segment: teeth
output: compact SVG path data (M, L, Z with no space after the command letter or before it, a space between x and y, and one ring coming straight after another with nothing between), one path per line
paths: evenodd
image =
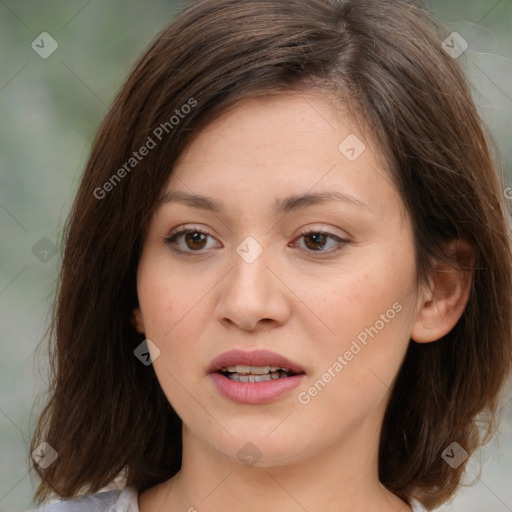
M285 372L289 372L291 371L287 368L271 366L263 366L259 367L244 365L237 365L233 366L229 366L221 368L221 371L242 374L263 375L267 374L281 370Z
M251 375L245 376L239 375L240 382L249 382L253 383L256 382L260 382L268 380L272 380L271 379L270 375L266 374L264 375Z
M270 368L269 366L265 366L263 367L250 367L250 372L253 374L259 375L268 374L270 370Z
M237 373L230 373L227 377L232 380L239 382L244 382L253 383L266 381L273 380L281 378L285 378L287 377L284 373L280 376L279 372L273 372L269 374L259 375L252 375L254 374L246 375L241 375Z
M290 376L290 369L285 367L269 366L232 365L230 366L220 368L220 371L225 374L226 377L237 382L246 382L250 383L261 382L282 378L286 378Z

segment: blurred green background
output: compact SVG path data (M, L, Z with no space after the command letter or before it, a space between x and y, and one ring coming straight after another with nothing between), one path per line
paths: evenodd
M69 0L38 1L9 0L0 2L0 231L1 235L0 304L2 330L0 368L0 512L26 510L32 506L31 498L37 476L28 472L28 444L41 402L35 400L47 385L47 364L35 350L47 326L58 273L62 230L94 135L110 103L135 61L154 37L187 3L170 1ZM510 139L512 120L512 0L427 0L427 5L447 26L446 35L456 30L468 41L469 47L462 60L472 83L475 100L502 153L508 184L512 185L512 145ZM504 399L501 435L474 457L467 480L481 464L482 474L475 486L462 490L452 503L438 510L474 512L512 512L512 487L509 482L512 468L512 389ZM44 60L30 45L43 32L48 32L58 45L57 51Z

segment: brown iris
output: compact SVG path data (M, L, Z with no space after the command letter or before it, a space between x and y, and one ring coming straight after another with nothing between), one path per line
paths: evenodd
M196 232L190 231L192 232L185 233L184 238L185 238L185 242L190 249L200 250L204 247L206 243L206 239L207 235L203 233Z
M317 251L323 247L327 241L327 235L323 233L311 233L304 237L304 241L308 249L312 249L313 251Z

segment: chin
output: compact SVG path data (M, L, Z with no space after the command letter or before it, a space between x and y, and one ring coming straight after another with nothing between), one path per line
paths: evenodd
M284 428L280 435L276 432L269 434L260 428L247 428L238 432L230 430L228 425L227 430L234 436L232 437L227 435L217 440L209 438L203 440L221 455L229 459L240 463L248 467L271 467L284 466L301 462L304 456L304 450L307 445L306 440L294 438ZM299 453L297 447L301 447Z

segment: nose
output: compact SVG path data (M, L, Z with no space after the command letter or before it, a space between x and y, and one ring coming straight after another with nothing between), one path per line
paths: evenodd
M286 323L291 313L291 303L290 299L292 294L286 285L286 277L280 267L271 257L271 249L267 248L253 261L247 260L236 253L232 257L232 268L222 280L222 285L219 290L216 314L220 322L226 325L235 325L244 330L250 331L275 327Z

